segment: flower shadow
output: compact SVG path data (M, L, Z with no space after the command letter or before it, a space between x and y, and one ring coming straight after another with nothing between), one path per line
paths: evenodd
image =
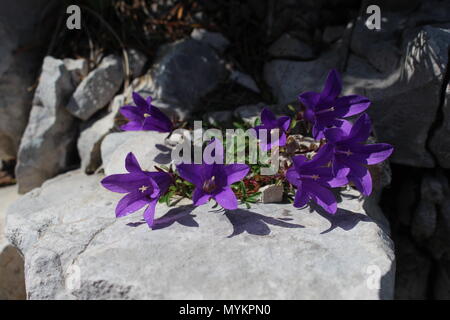
M179 206L171 209L163 216L154 220L154 224L151 230L156 230L166 228L170 226L176 222L184 226L189 227L197 227L200 225L193 219L197 216L190 214L195 207L191 205L186 205L182 206ZM137 227L143 224L146 224L145 220L140 220L142 221L129 223L127 225L131 227Z
M236 209L238 210L228 211L224 214L229 220L233 227L233 233L226 238L230 238L246 232L253 235L257 235L262 236L269 235L271 231L269 225L277 226L287 228L304 228L304 226L297 224L286 222L286 221L290 220L285 218L281 219L266 216L257 213L242 209Z
M194 219L196 216L191 213L196 206L190 205L184 205L177 207L171 209L163 216L155 220L153 225L152 230L156 230L166 228L170 226L176 222L184 226L189 227L199 227L199 225Z
M156 144L155 147L160 151L155 157L153 160L157 163L159 164L166 165L170 163L171 161L171 153L172 149L168 147L161 144Z
M328 229L321 232L321 234L326 234L337 228L341 228L345 231L349 231L358 225L359 222L368 222L373 221L369 217L363 214L340 208L338 208L337 213L333 214L328 213L319 206L311 203L310 206L310 211L313 212L313 211L317 213L329 221L331 225Z

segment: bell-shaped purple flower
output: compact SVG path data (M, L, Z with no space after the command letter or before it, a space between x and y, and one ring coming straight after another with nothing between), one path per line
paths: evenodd
M231 187L232 184L241 180L246 176L249 170L248 166L244 164L229 164L214 163L208 164L204 162L201 164L189 164L181 163L177 167L178 172L181 177L195 185L195 189L192 196L193 203L197 206L205 204L212 198L216 200L219 205L226 209L232 210L237 209L238 204L237 199ZM223 163L223 145L216 139L209 144L215 146L215 151L219 153Z
M332 156L332 165L334 172L347 168L349 169L348 178L363 195L370 195L372 188L372 180L367 165L371 165L379 163L388 158L393 153L393 147L389 144L384 143L370 144L365 144L371 132L371 122L368 114L363 114L358 119L353 126L345 121L340 128L332 128L325 130L324 134L329 143L333 147Z
M331 147L327 144L322 147L312 160L308 161L305 156L299 155L292 158L293 166L288 169L286 173L286 177L291 184L295 186L297 190L294 201L294 206L299 208L304 206L311 200L319 205L328 212L334 214L337 210L337 202L334 195L328 188L344 186L348 181L346 177L348 170L341 170L336 177L333 173L332 169L329 165L331 160L330 156Z
M313 124L313 137L318 140L324 138L323 132L326 128L339 126L341 118L349 117L360 113L366 110L370 105L370 100L365 97L357 95L353 95L338 97L342 90L342 82L339 73L333 69L328 75L324 88L321 93L313 92L306 92L299 95L298 99L306 108L304 115L305 119Z
M286 133L290 127L291 121L290 117L284 116L277 118L268 108L264 108L261 113L261 120L262 124L254 127L258 139L260 139L260 144L261 150L266 151L270 150L274 146L284 146L286 143ZM271 134L273 129L279 129L279 139L274 141L271 140ZM262 139L262 134L266 135L266 138Z
M122 130L127 131L148 131L167 132L171 132L173 128L171 120L161 111L158 108L151 104L152 100L150 96L146 100L137 93L133 92L132 96L136 106L124 106L120 108L120 113L130 121L121 127Z
M105 177L100 183L107 189L114 192L127 194L117 203L115 212L117 217L121 217L126 216L148 205L144 212L144 219L151 228L154 220L155 208L159 198L166 193L172 181L170 174L163 172L151 172L143 171L135 157L131 152L126 156L125 165L128 173L122 174L116 174Z

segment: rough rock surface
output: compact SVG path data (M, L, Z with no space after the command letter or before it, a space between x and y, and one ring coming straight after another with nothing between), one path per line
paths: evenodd
M111 101L114 96L119 89L123 81L123 70L121 58L113 55L109 55L104 58L96 69L90 72L88 76L79 84L68 103L67 108L71 114L83 120L87 120L96 112L104 107L107 103Z
M449 169L450 167L450 83L447 83L445 90L445 94L443 103L442 108L443 116L442 123L437 129L435 133L432 137L430 143L430 148L433 153L436 157L439 165L444 168ZM447 72L450 72L449 68Z
M283 58L291 58L308 60L314 58L314 53L310 45L302 41L295 38L288 34L284 34L276 41L270 46L268 50L269 54L274 57Z
M421 167L432 167L436 164L428 150L428 142L430 130L434 124L440 104L443 81L448 62L448 48L450 41L450 31L439 27L426 26L421 28L409 30L404 36L403 47L403 57L397 70L386 77L378 75L365 66L357 58L349 62L348 78L352 78L352 84L346 87L346 93L357 93L365 95L372 101L372 106L368 111L374 120L374 125L380 141L391 143L395 148L391 161L402 164Z
M11 158L15 158L19 147L21 137L26 127L33 97L33 93L29 89L35 83L44 53L41 47L34 44L39 43L46 43L50 30L53 26L52 19L45 20L57 1L37 0L33 1L23 0L18 0L3 4L0 14L0 112L0 159L7 160Z
M101 145L101 151L104 170L106 175L126 172L124 165L126 156L130 152L134 153L143 169L154 171L154 165L166 165L170 163L171 159L171 149L165 145L165 139L169 134L148 131L146 132L122 132L109 134L103 141Z
M45 57L40 78L33 101L33 105L25 132L22 138L18 154L18 161L15 171L20 193L25 193L36 187L40 186L45 180L56 175L66 168L71 162L75 147L74 142L76 134L76 126L75 119L65 110L65 105L74 89L71 79L71 75L66 68L63 61L50 57Z
M354 191L344 194L338 213L333 216L304 209L298 210L287 204L272 204L254 205L250 210L240 209L228 213L212 210L211 204L195 208L190 205L183 205L169 209L160 203L157 207L157 228L150 230L139 213L120 219L114 218L114 207L120 196L103 189L99 183L102 175L85 176L76 170L46 182L43 187L32 191L10 207L7 217L7 235L9 240L23 252L25 259L27 293L29 299L282 299L366 299L393 298L393 245L387 234L367 216L363 209L363 202ZM380 271L379 278L372 273L374 268Z
M220 52L223 52L229 46L230 42L220 33L207 31L207 30L199 28L195 28L192 32L191 34L191 38L205 43L209 45L214 48Z
M330 50L317 59L312 61L273 60L267 63L264 68L264 78L271 88L273 93L276 98L278 103L289 103L296 100L298 95L305 91L320 91L330 69L336 68L339 61L339 53L335 50Z
M88 174L93 173L102 163L100 148L101 143L106 135L110 133L114 127L115 119L117 115L119 108L125 104L125 95L117 95L112 101L106 114L100 118L90 122L81 132L77 142L78 153L79 153L81 160L81 168Z
M2 200L0 203L0 300L25 299L26 295L25 291L24 268L24 262L22 257L16 248L9 243L4 234L6 213L7 207L18 198L17 186L1 187L0 190L0 197Z
M220 60L214 49L204 43L191 39L185 39L164 46L159 49L157 58L147 75L137 81L136 91L146 95L151 95L154 99L154 104L169 113L176 114L179 118L183 119L199 105L200 98L215 88L226 76L226 70L224 65Z

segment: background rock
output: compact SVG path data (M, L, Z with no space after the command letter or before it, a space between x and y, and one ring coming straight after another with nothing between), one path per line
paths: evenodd
M18 161L15 171L20 193L25 193L36 187L40 186L45 180L51 178L65 169L73 162L73 158L76 153L75 149L76 125L75 119L66 111L65 104L75 88L72 84L71 75L66 68L62 60L46 57L43 64L41 76L33 101L33 105L27 127L22 138L18 154Z
M314 54L313 50L310 45L298 39L297 39L286 33L284 34L276 41L269 47L268 52L271 56L279 58L291 58L302 59L306 60L314 58Z
M24 272L24 263L23 258L17 249L9 243L4 234L6 213L8 206L18 198L17 186L1 187L0 190L0 197L2 200L0 203L0 300L26 299Z
M0 148L0 159L7 160L15 158L19 147L21 137L26 127L30 110L33 93L32 87L35 82L39 72L40 64L45 53L45 48L37 46L34 43L46 43L50 35L49 31L53 28L55 21L49 17L53 11L57 1L35 0L37 1L17 0L4 5L0 13L0 57ZM42 23L45 19L46 23Z
M71 172L45 183L42 188L34 190L10 207L7 218L7 238L24 253L28 298L33 299L225 299L318 299L368 299L393 298L393 245L387 234L364 213L362 200L350 193L340 204L341 209L335 216L295 209L289 204L271 204L255 205L249 210L242 209L232 212L211 212L211 204L194 208L188 204L169 209L163 205L157 205L157 228L150 230L139 213L120 219L114 218L114 205L121 196L98 187L101 176L85 176L77 172ZM72 281L66 271L79 267L79 286L65 287L66 281ZM381 278L373 281L374 286L368 286L368 266L376 266L380 271ZM178 272L181 263L185 272ZM298 277L299 270L303 270L302 276Z
M81 168L88 174L93 173L102 163L100 147L101 143L105 136L113 130L116 117L121 106L125 105L125 95L118 95L112 101L106 114L101 117L89 122L81 132L77 142L78 153L79 153L81 160Z
M160 133L151 131L143 132L127 132L113 133L106 136L101 145L102 158L105 174L108 175L120 173L126 173L125 166L125 158L130 151L134 153L143 170L154 171L154 165L166 165L170 163L171 159L171 149L165 145L165 138L169 135L166 133Z
M94 113L103 108L106 104L110 102L122 84L124 75L123 74L122 60L118 57L113 55L105 56L97 68L89 73L89 74L79 85L76 89L67 105L68 111L73 115L83 120L89 119Z
M191 34L191 38L201 42L203 42L209 45L217 50L222 53L229 46L230 42L220 33L207 31L207 30L199 28L195 28L192 32Z
M141 79L141 87L139 91L154 98L155 105L164 109L169 113L176 114L179 118L183 119L192 111L199 107L200 98L215 88L226 76L226 71L225 67L213 49L204 43L190 39L186 39L161 47L158 52L158 56L152 68L149 70L148 75L145 79Z

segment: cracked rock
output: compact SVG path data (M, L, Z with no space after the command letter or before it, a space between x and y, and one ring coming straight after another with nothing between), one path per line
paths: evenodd
M370 219L363 207L364 201L353 191L344 194L337 213L333 215L293 207L289 204L255 204L248 210L243 207L226 213L213 211L212 203L197 207L185 204L170 208L162 204L157 204L155 229L149 229L139 212L116 220L113 209L122 195L109 192L100 186L101 175L86 176L79 171L73 171L48 181L40 188L32 191L10 207L7 217L7 237L24 254L28 299L389 299L393 297L394 273L393 244L386 232ZM368 279L372 266L378 267L380 277ZM78 278L73 278L71 270L78 270Z
M121 86L124 77L123 74L122 59L114 55L110 55L103 58L101 62L97 68L89 73L89 75L79 84L67 105L67 110L73 115L83 120L87 120L95 113L107 105L112 99Z
M20 193L25 193L36 187L40 186L44 181L56 175L73 163L75 154L76 122L72 115L64 108L74 89L69 71L66 68L63 61L50 57L46 57L43 64L38 86L36 90L27 127L23 135L18 153L18 160L15 171Z

